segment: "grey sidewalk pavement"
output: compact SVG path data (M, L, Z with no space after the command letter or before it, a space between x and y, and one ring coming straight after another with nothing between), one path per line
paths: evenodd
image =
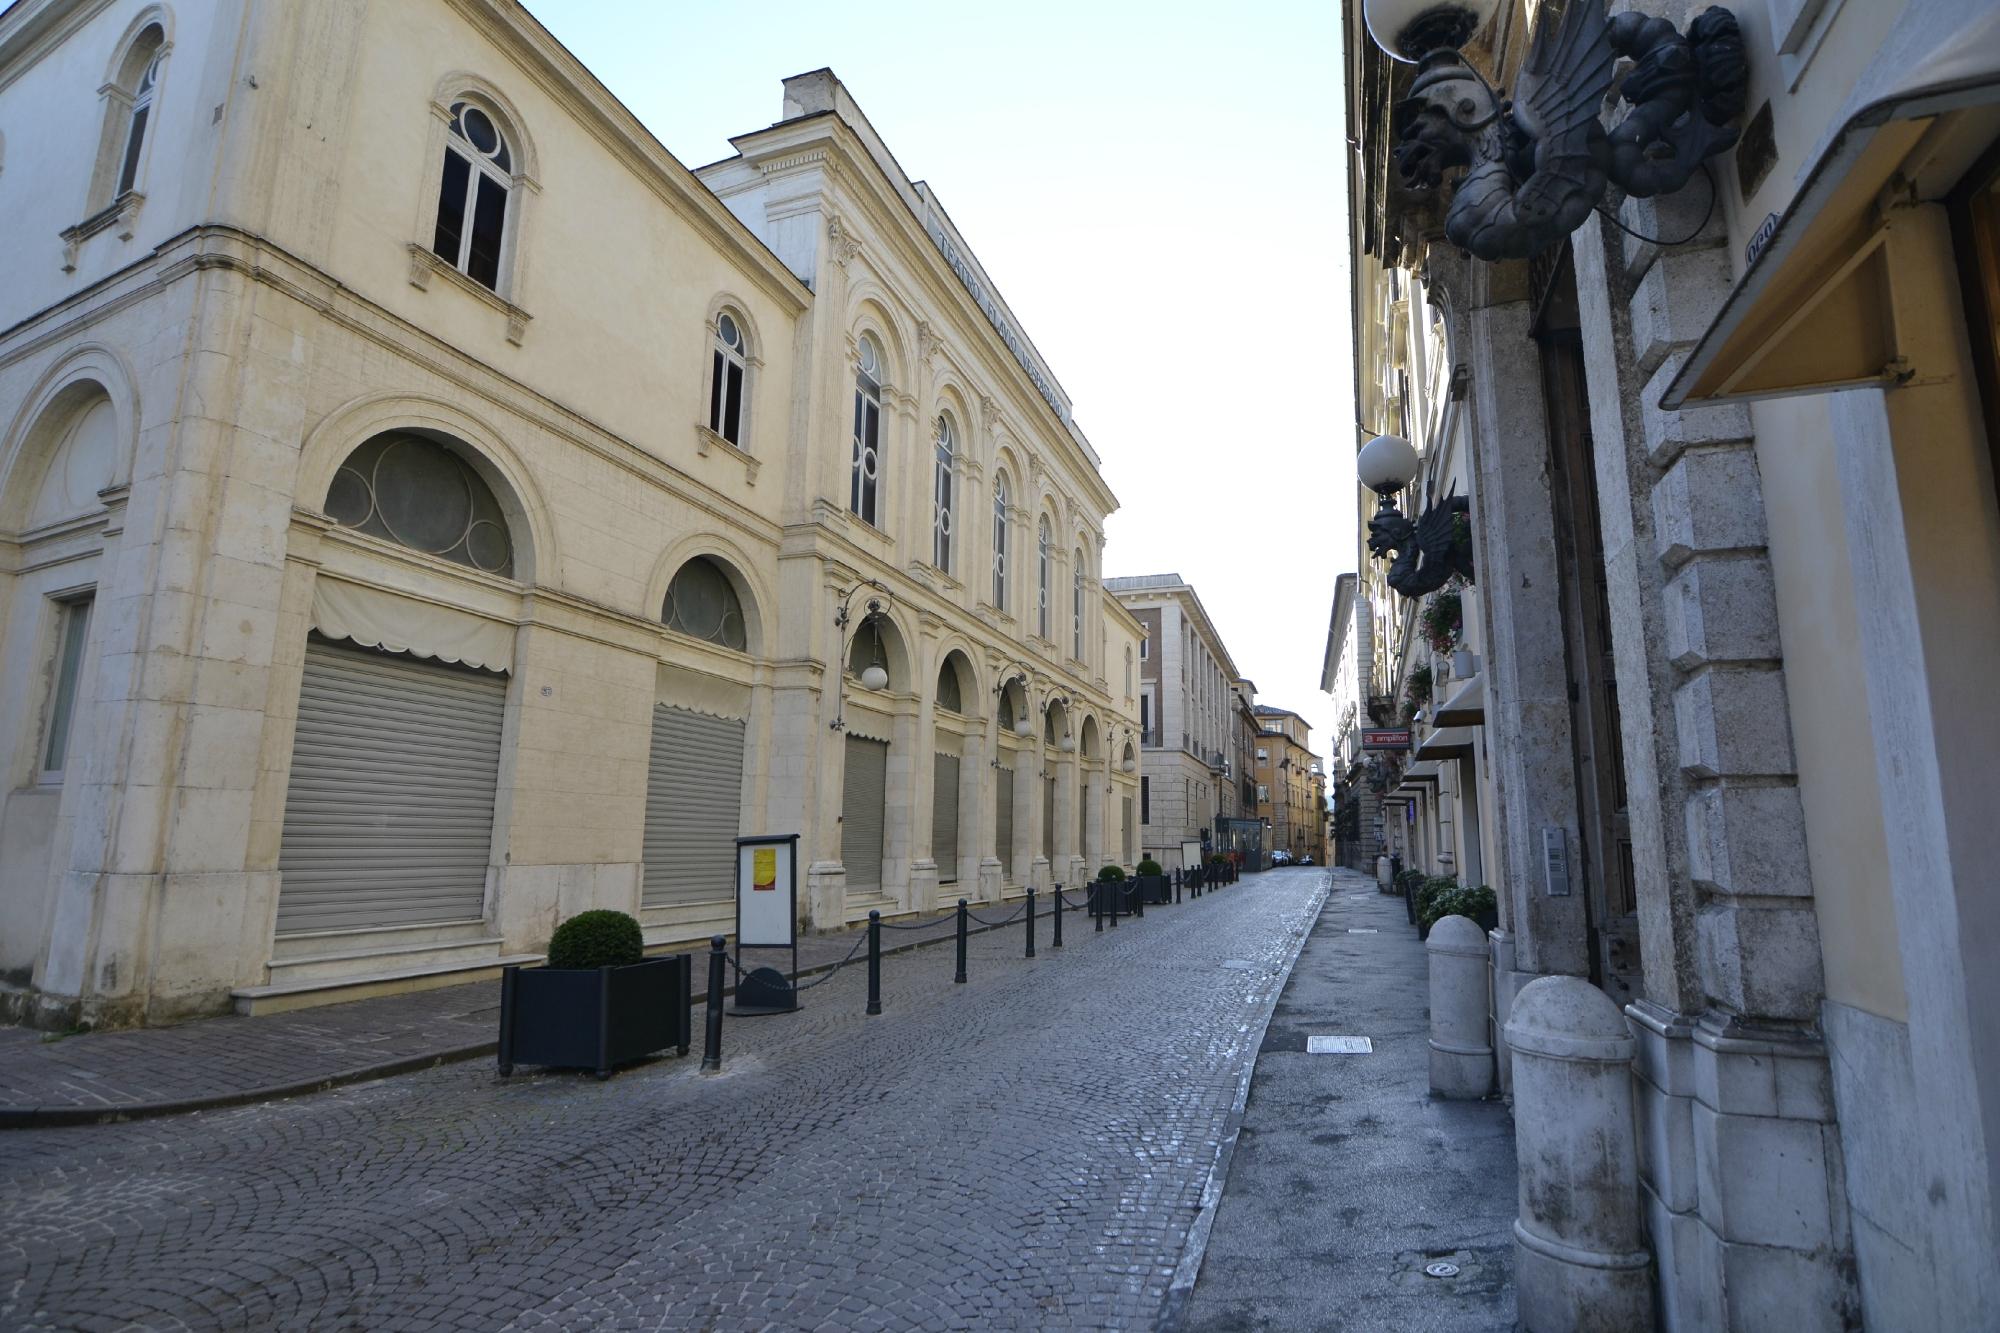
M0 1027L0 1130L133 1119L270 1100L492 1054L497 1046L499 983L495 980L254 1017L224 1016L158 1028L83 1033L62 1037L23 1027ZM850 957L857 966L865 962L865 926L848 931L800 938L800 976L822 974ZM954 912L899 918L883 935L883 956L951 940ZM975 909L976 914L997 922L1018 911L1019 900ZM706 981L705 945L684 946L697 955L696 1002L700 1005ZM776 965L777 953L757 950L744 960ZM734 993L734 973L727 972L726 994ZM972 922L971 933L999 928ZM1082 891L1071 889L1068 901L1080 904ZM1073 922L1088 922L1073 905Z
M1446 1102L1428 1095L1428 962L1400 899L1379 895L1372 879L1336 869L1333 890L1292 972L1268 1026L1197 1280L1178 1320L1188 1333L1249 1333L1253 1330L1421 1331L1510 1330L1516 1326L1512 1265L1516 1186L1512 1114L1502 1102ZM1308 1054L1307 1037L1316 1034L1367 1036L1374 1044L1371 1054ZM1430 1278L1423 1270L1437 1259L1458 1265L1456 1277Z

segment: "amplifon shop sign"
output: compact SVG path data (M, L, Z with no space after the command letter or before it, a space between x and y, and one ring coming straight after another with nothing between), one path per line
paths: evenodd
M1403 752L1409 750L1412 740L1412 734L1409 728L1368 729L1362 731L1362 747L1365 752Z

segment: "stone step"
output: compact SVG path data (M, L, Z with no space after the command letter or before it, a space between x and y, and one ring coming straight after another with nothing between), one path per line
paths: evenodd
M342 976L289 981L234 989L232 995L237 1013L249 1016L265 1015L312 1007L498 979L506 965L537 965L543 960L540 954L499 955L488 954L441 964L393 966L371 971L358 971Z
M483 932L476 937L451 940L415 938L332 949L309 954L273 958L268 962L270 986L288 986L311 982L337 981L356 974L462 967L477 962L489 962L503 951L503 940Z

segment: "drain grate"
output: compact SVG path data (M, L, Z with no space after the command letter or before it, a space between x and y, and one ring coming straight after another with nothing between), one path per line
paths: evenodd
M1376 928L1348 928L1346 933L1353 934L1374 934L1379 932Z
M1365 1036L1322 1034L1312 1034L1307 1037L1307 1054L1354 1054L1373 1053L1372 1040Z

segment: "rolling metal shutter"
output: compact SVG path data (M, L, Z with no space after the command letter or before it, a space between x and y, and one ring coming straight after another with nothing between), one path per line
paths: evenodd
M1087 857L1089 849L1087 834L1088 819L1087 815L1089 803L1087 789L1081 775L1077 788L1078 838L1075 851L1079 857Z
M1045 778L1044 783L1043 819L1044 839L1043 857L1053 865L1054 860L1055 784L1054 778Z
M1004 764L997 770L996 793L996 854L1002 865L1003 881L1011 880L1013 873L1015 772L1013 768Z
M846 737L841 854L848 892L878 893L881 889L888 743L850 735Z
M642 905L648 908L725 901L733 898L745 738L745 723L655 704L643 840L644 877Z
M314 641L307 644L279 858L282 877L276 929L278 934L482 919L484 909L507 682L505 676L399 655Z
M939 753L934 755L934 775L932 855L936 862L940 883L955 883L958 879L959 836L958 829L960 760L958 756Z

